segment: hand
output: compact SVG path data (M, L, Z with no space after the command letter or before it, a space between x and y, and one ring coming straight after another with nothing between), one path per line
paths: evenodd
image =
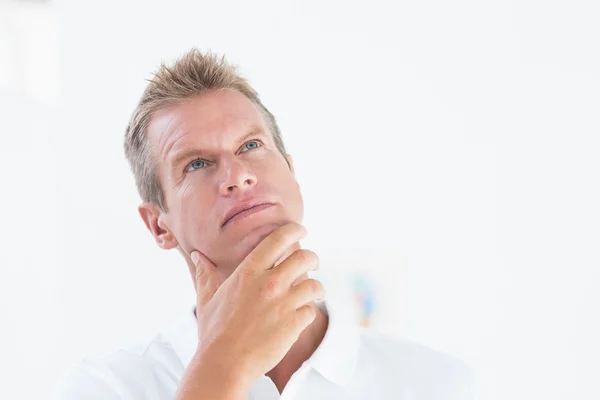
M227 279L220 286L215 265L199 251L192 251L191 257L196 269L197 314L199 338L197 355L206 362L213 363L221 369L234 371L248 385L277 365L289 350L304 329L317 317L313 302L324 297L324 290L320 282L312 279L306 279L294 284L297 279L309 271L318 269L319 263L317 255L309 250L301 249L295 251L274 268L275 263L283 257L288 249L306 235L306 230L300 225L291 223L277 229L268 236L253 250Z

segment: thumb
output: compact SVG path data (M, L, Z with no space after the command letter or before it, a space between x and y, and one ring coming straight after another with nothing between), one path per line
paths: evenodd
M198 251L193 251L190 255L192 261L196 268L195 273L195 284L197 295L197 308L201 310L203 306L207 304L213 297L219 286L219 279L216 270L216 266L205 255Z

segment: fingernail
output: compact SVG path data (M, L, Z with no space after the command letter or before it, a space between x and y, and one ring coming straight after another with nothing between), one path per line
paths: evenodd
M197 266L198 261L200 257L199 258L199 253L197 251L193 251L191 254L191 259L195 266L196 264Z

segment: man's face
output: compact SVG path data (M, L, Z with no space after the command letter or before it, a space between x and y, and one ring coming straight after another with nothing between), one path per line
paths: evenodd
M147 203L140 205L140 214L162 248L179 247L189 263L190 251L198 250L212 260L222 278L229 276L258 243L276 228L290 222L301 223L303 216L303 203L298 183L284 156L277 149L271 133L263 116L255 105L241 93L233 90L221 90L210 92L162 110L154 115L149 127L148 136L157 162L157 173L163 188L167 212L163 212L153 205ZM248 203L270 203L259 211L242 213L223 225L232 208Z

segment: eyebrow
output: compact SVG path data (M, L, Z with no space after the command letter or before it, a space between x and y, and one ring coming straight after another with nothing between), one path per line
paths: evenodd
M204 156L205 152L201 149L196 148L192 148L183 151L176 156L171 164L175 168L179 166L182 162L193 157L200 157ZM246 140L253 136L264 136L264 130L257 126L253 126L250 132L240 138L236 140L236 147L240 146Z

